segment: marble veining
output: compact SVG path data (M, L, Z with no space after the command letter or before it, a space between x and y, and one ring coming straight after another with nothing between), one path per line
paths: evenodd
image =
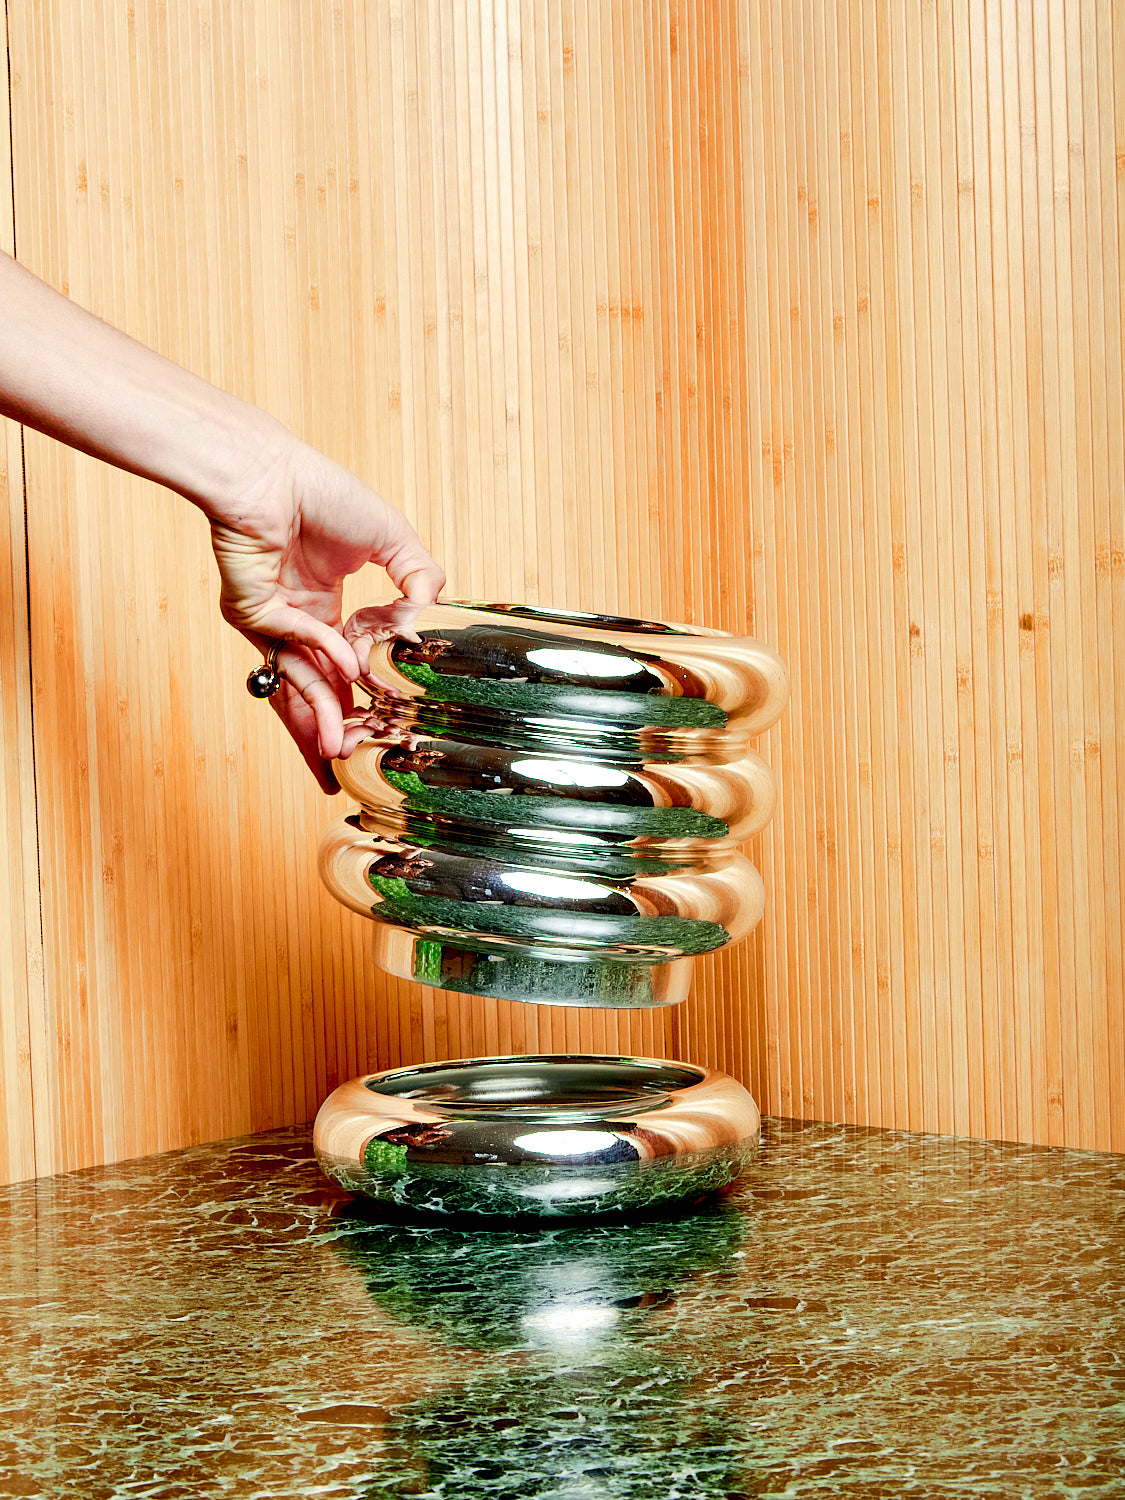
M351 1500L739 1500L743 1497L1125 1496L1125 1157L767 1120L759 1153L732 1194L701 1213L616 1224L555 1222L494 1229L418 1221L343 1198L317 1174L306 1131L286 1131L0 1189L5 1251L0 1272L0 1495L82 1500L319 1496Z

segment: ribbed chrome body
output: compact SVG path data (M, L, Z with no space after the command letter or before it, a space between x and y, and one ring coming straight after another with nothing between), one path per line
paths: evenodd
M687 996L691 958L742 936L758 922L765 899L760 876L736 846L767 823L776 798L771 773L748 743L778 717L787 696L786 670L774 651L753 640L692 628L507 605L432 605L413 621L417 639L381 638L371 650L370 709L357 717L371 734L337 770L341 783L362 807L329 829L321 848L322 876L337 898L375 920L375 962L397 976L437 987L516 1000L595 1007L638 1007L676 1003ZM363 634L363 611L348 624L351 634Z

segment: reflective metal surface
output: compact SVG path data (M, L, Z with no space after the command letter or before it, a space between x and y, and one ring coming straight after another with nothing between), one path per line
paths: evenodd
M693 628L508 605L441 604L415 614L409 639L389 634L390 605L359 611L345 628L358 647L370 648L370 708L352 717L351 731L367 735L336 773L362 810L329 828L320 850L323 878L337 898L376 921L375 962L400 977L447 989L545 1003L624 1008L677 1003L688 993L690 958L745 935L760 918L765 896L758 872L735 846L764 827L774 808L772 773L747 743L778 718L788 693L785 668L773 651L754 640Z
M323 1103L314 1128L314 1146L323 1171L347 1190L428 1212L504 1216L565 1216L633 1212L708 1194L737 1178L753 1152L760 1123L757 1109L749 1093L728 1076L689 1064L591 1055L493 1058L440 1063L380 1073L342 1085Z

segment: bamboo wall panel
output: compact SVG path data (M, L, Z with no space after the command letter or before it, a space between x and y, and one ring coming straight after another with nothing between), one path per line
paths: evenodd
M953 1132L1122 1149L1125 1144L1125 1009L1122 982L1121 804L1125 545L1121 296L1125 16L1114 4L767 5L742 14L740 141L752 338L748 345L757 515L756 622L792 662L797 688L781 741L786 778L766 876L774 897L759 953L777 1050L766 1095L780 1109Z
M28 1001L23 971L2 972L4 1027L25 1026L34 1067L34 1167L45 1172L308 1118L338 1079L371 1066L480 1052L617 1048L726 1065L777 1113L1125 1148L1119 805L1125 558L1121 285L1124 19L1108 0L1083 4L737 4L730 0L468 0L119 4L114 0L16 0L9 7L15 224L20 259L87 306L210 379L266 407L401 503L448 568L450 596L510 598L751 629L783 651L795 674L792 708L760 747L782 778L778 815L753 852L767 880L767 917L751 941L700 964L694 999L674 1014L616 1016L435 996L372 971L363 924L321 895L313 855L329 810L270 714L241 688L254 653L219 622L205 525L185 503L28 433L24 468L46 999ZM6 1074L12 1176L28 1170L29 1104ZM27 776L7 756L4 816L27 832ZM23 514L16 487L11 609L18 618ZM373 571L353 587L352 606L384 591Z
M27 657L26 565L24 544L21 433L15 423L0 422L0 678L5 686L0 696L0 742L3 752L4 776L0 792L0 837L8 854L0 867L0 1101L3 1117L0 1129L0 1182L35 1176L32 1045L37 984L41 988L41 964L38 950L39 920L34 834L34 789L30 728L31 693Z
M35 831L35 795L31 727L31 685L28 646L27 572L21 429L15 424L0 418L0 742L3 770L0 780L0 839L7 854L0 870L0 1181L20 1180L36 1173L32 1045L41 1039L42 966ZM11 254L15 246L7 91L0 92L0 248Z

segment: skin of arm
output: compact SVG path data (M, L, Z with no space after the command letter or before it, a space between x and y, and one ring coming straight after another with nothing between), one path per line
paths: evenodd
M349 471L302 441L267 413L203 380L85 311L0 252L0 412L99 459L177 491L207 515L222 586L223 616L264 652L276 639L289 643L277 659L285 681L272 703L325 791L339 790L329 761L353 748L342 722L351 705L351 687L365 667L341 632L342 581L369 561L383 566L405 601L418 606L434 601L446 578L402 514Z

